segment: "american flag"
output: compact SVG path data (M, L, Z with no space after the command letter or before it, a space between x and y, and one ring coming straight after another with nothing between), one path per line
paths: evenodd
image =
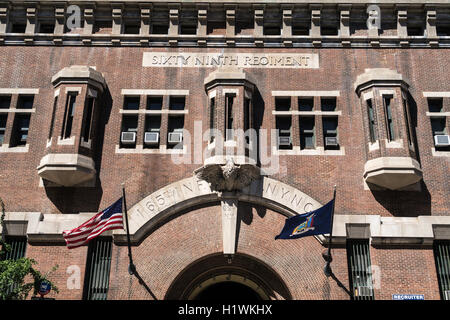
M122 201L122 197L106 209L98 213L93 217L75 229L63 231L63 236L66 242L68 249L79 247L85 244L105 231L117 229L123 229Z

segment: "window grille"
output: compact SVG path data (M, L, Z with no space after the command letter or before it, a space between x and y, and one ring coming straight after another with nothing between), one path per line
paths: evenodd
M434 244L434 251L435 261L438 279L440 292L442 300L450 300L450 241L436 241Z
M350 286L352 290L352 297L356 300L374 300L374 296L372 278L369 243L368 240L347 240L347 254L349 274Z

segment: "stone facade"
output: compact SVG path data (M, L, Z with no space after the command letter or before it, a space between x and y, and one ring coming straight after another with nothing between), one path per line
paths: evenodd
M28 237L27 256L36 260L43 272L59 263L54 279L61 292L56 299L82 299L88 247L67 250L61 232L77 226L121 197L121 183L125 183L133 256L139 274L153 292L154 298L129 274L125 231L119 230L105 234L113 239L108 299L193 299L199 284L210 284L213 276L229 275L271 299L350 299L340 283L351 292L346 243L353 238L369 240L372 265L377 267L375 299L391 299L392 294L424 294L426 299L441 299L433 251L434 240L450 240L446 227L450 226L449 148L435 146L433 119L444 119L446 136L450 127L450 7L446 1L381 1L381 29L373 31L366 24L368 2L358 1L308 3L304 1L250 2L182 1L178 3L119 1L76 2L81 13L79 29L66 30L70 2L40 2L0 1L0 97L10 97L8 109L0 105L0 120L6 118L0 154L0 195L6 204L8 234ZM265 145L271 163L266 163L259 153L252 163L261 168L261 175L238 188L216 190L193 174L203 166L226 164L225 158L218 154L219 139L210 140L202 134L210 127L244 129L246 125L258 131L258 146ZM273 240L282 228L286 217L316 209L331 200L334 184L337 188L332 269L336 279L325 277L323 253L330 238L326 235L287 241ZM282 149L270 130L280 129L279 118L290 119L290 145ZM21 114L30 118L25 144L13 144ZM304 147L304 118L313 119L313 148ZM157 144L148 144L144 138L155 118L159 120ZM176 129L183 129L183 146L174 147L170 140ZM237 151L243 141L224 138L224 149ZM20 107L21 96L34 96L32 109ZM132 145L122 143L122 132L135 133ZM430 98L443 102L440 112L429 109ZM336 119L337 132L328 136L328 119ZM251 158L246 146L243 158L233 158L237 166ZM132 108L127 99L139 97L139 108ZM336 137L339 145L330 147L326 137ZM305 100L313 102L312 110L303 109ZM334 109L324 108L324 102L335 101ZM80 286L68 285L79 274ZM279 108L281 101L290 101L287 109ZM183 98L184 108L176 109L178 99ZM202 157L204 149L213 152L210 158ZM129 130L125 128L127 119L133 122ZM375 113L371 119L368 100ZM8 227L19 223L23 228Z

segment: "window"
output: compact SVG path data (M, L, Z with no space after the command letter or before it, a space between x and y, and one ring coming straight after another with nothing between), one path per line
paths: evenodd
M126 34L139 34L140 32L140 25L138 24L125 24L124 26L123 33Z
M26 144L28 136L28 135L30 120L30 114L16 114L15 116L12 133L10 147L21 146L27 145Z
M312 98L299 98L298 101L298 105L299 111L313 111L314 101L314 99Z
M96 34L96 33L101 34L107 34L112 32L112 22L111 20L107 21L103 21L95 20L93 28L93 33Z
M292 35L297 36L309 36L310 29L309 26L295 25L293 25L292 28Z
M402 98L403 107L404 111L405 123L406 127L408 144L411 145L412 145L412 129L410 124L410 120L409 110L406 99L404 98Z
M163 97L153 96L148 96L147 99L147 104L146 109L149 110L162 110Z
M321 98L321 110L324 111L335 111L336 109L336 98Z
M55 117L56 110L58 101L58 97L57 95L54 99L54 104L53 106L51 119L50 128L49 132L48 139L52 139L51 138L53 134L54 125Z
M88 97L86 101L85 110L84 110L83 133L83 140L84 142L88 142L91 136L91 132L92 126L94 107L95 103L95 98L93 97Z
M63 126L61 135L63 139L67 139L71 137L71 133L73 121L73 119L75 111L76 93L69 93L67 96Z
M301 117L299 118L300 130L300 149L314 149L315 147L315 132L314 128L315 124L315 118L313 117Z
M435 261L441 298L443 300L450 300L450 241L435 241L433 245Z
M391 141L395 140L394 123L393 124L392 111L391 103L392 101L392 96L383 96L383 99L385 111L386 120L387 134L388 140Z
M407 35L410 36L424 36L424 29L421 27L407 27Z
M39 33L52 34L54 33L55 25L54 23L41 23L39 27Z
M151 34L156 34L167 35L168 33L169 25L165 24L152 24L151 30Z
M226 94L225 97L226 104L225 109L225 132L226 140L232 140L234 135L233 130L233 109L234 95L228 94Z
M0 109L9 109L10 107L11 100L11 96L10 95L6 95L4 96L0 96Z
M26 29L26 23L22 23L18 22L17 23L13 23L11 29L11 33L25 33Z
M2 260L16 260L25 257L27 242L27 241L26 237L18 236L7 236L5 237L5 241L9 246L10 244L10 250L6 252L5 248L2 248L2 252L5 254L2 254Z
M324 146L325 150L330 149L339 149L338 132L337 127L338 129L338 117L324 117L322 118L323 122L323 128Z
M169 116L168 121L168 148L181 149L182 149L183 134L184 122L184 116Z
M210 142L212 142L213 141L215 136L213 131L216 127L215 120L215 99L214 97L210 99L210 103L209 118L209 127L211 131L210 134Z
M111 262L112 240L110 237L104 238L103 237L94 239L89 242L86 266L86 273L84 282L83 299L86 300L106 300L109 287L110 268Z
M443 108L443 98L428 98L428 102L429 112L442 112Z
M372 102L372 99L367 99L369 100L366 100L368 116L369 130L370 139L371 143L373 143L378 139L376 127L375 117L374 110Z
M126 96L124 99L124 104L123 109L126 110L139 110L140 98L139 96Z
M177 97L171 96L170 99L169 106L169 110L184 110L185 108L185 97Z
M270 26L264 26L263 29L263 35L280 35L281 33L281 28L278 26L272 26L268 25Z
M34 96L32 95L19 95L17 105L17 109L31 109L33 108Z
M291 129L292 125L292 121L291 116L279 116L277 117L276 118L276 128L278 132L278 149L292 149L292 133Z
M289 97L276 97L275 100L275 110L278 111L289 111L291 108L291 98Z
M156 116L151 115L153 116L146 116L145 120L144 143L144 148L159 148L160 137L161 117L160 115L154 115Z
M0 147L3 143L6 130L7 118L8 115L6 114L0 114Z
M347 240L347 256L350 287L352 291L352 298L356 300L373 300L374 296L372 280L372 276L370 255L369 240L351 240Z
M120 147L123 148L135 148L136 144L136 138L138 126L138 115L123 115L122 122L121 134Z
M197 31L197 27L196 25L182 24L181 23L180 30L180 34L183 35L196 35Z
M326 36L337 36L338 34L338 29L337 27L329 26L324 26L322 27L321 28L321 35Z

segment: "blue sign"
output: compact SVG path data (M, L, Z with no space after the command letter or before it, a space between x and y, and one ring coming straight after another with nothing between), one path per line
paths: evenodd
M392 297L393 300L424 300L424 295L422 294L393 294Z
M50 283L43 281L45 282L41 282L39 290L39 294L42 296L43 296L49 293L51 289L51 287Z

